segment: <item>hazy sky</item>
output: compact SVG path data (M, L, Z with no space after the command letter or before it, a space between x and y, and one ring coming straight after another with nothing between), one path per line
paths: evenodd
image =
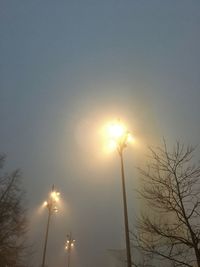
M1 122L0 135L1 145L0 151L7 153L8 157L7 164L10 169L18 167L22 168L30 216L30 237L35 245L35 254L31 261L37 267L41 264L45 225L48 212L40 207L47 195L53 182L61 192L62 202L59 213L52 219L47 254L48 267L61 267L66 265L66 255L64 249L65 237L70 230L77 242L72 257L71 267L107 267L106 249L124 249L124 231L120 174L117 154L106 155L102 150L102 142L100 132L102 125L110 119L120 118L127 122L137 141L135 146L128 148L125 155L129 206L130 212L130 226L134 221L134 215L140 207L136 203L134 188L138 182L135 167L143 159L145 147L159 143L163 136L170 142L180 140L195 145L199 143L200 131L200 15L200 2L196 0L139 0L81 0L0 0L0 114Z

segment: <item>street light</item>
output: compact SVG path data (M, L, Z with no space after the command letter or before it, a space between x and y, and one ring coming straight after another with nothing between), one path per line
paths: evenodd
M130 243L129 230L128 217L127 202L126 197L125 176L124 167L123 152L126 147L127 147L128 143L132 141L132 138L130 134L125 127L120 123L113 123L108 126L108 133L110 137L111 145L112 147L116 149L120 157L121 174L122 182L123 199L124 213L125 232L126 242L127 263L127 267L131 267L131 254Z
M72 237L71 233L67 235L67 240L65 245L65 249L68 251L67 266L68 267L70 267L70 258L71 250L74 246L75 241L76 240L72 239Z
M44 245L42 260L42 267L45 267L45 262L46 254L47 244L49 229L50 221L51 217L54 212L56 213L58 212L58 208L57 208L56 204L59 200L60 193L54 189L54 185L53 185L47 201L44 202L44 206L47 208L48 212L47 224L46 229Z

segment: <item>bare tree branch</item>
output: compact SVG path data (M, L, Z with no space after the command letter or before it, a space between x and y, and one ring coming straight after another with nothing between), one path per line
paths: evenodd
M191 267L195 265L200 267L200 225L199 221L200 209L200 166L196 166L193 161L194 148L190 146L186 147L178 141L170 152L164 139L163 147L155 149L150 148L151 160L146 169L139 169L143 186L139 193L144 200L147 206L146 215L141 215L137 225L137 232L132 233L133 239L138 249L143 253L143 257L149 258L150 256L154 259L160 260L164 259L170 261L172 266L186 266Z

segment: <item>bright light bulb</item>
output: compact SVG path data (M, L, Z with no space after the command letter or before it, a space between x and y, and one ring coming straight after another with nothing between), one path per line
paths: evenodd
M129 133L128 132L127 139L128 144L129 143L133 143L135 141L133 136Z
M111 124L110 126L109 124L108 130L108 134L109 134L111 138L117 139L123 136L125 132L125 129L123 125L119 124Z
M56 192L54 191L52 192L51 193L51 197L54 198L56 197Z
M53 210L56 214L58 212L58 208L55 206L53 209Z

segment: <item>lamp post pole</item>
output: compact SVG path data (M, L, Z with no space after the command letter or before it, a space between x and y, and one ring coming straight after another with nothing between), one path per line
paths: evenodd
M70 258L71 250L71 246L68 251L67 265L67 267L71 266L70 265Z
M121 123L116 123L111 125L110 125L108 129L111 138L112 144L114 141L114 146L116 149L119 155L120 159L121 177L122 181L123 204L124 214L125 236L126 242L126 249L127 263L127 267L131 267L132 263L131 262L131 254L130 241L129 232L128 213L127 204L126 193L125 178L124 163L123 154L124 150L127 146L128 143L132 140L132 136L130 134L126 129Z
M118 148L118 150L120 158L121 173L122 183L123 199L124 215L125 233L126 241L126 245L127 263L127 267L131 267L131 255L130 242L129 231L128 214L127 204L126 195L125 177L124 166L123 154L123 150L126 145L125 143L121 143Z
M70 267L70 262L71 250L74 246L75 241L76 240L72 239L72 237L71 233L67 235L67 239L66 243L65 248L68 252L67 259L67 267Z
M58 210L56 206L57 201L58 203L59 198L58 198L60 193L56 191L55 192L54 185L52 186L52 190L49 197L47 201L45 201L44 205L47 207L48 211L48 215L46 228L45 237L43 253L42 258L42 267L45 267L45 263L46 255L47 245L49 230L51 215L52 217L53 212L57 212Z
M43 252L42 263L42 267L45 267L45 263L46 253L47 244L49 229L50 220L51 216L51 211L49 207L48 209L48 216L46 230L45 239Z

